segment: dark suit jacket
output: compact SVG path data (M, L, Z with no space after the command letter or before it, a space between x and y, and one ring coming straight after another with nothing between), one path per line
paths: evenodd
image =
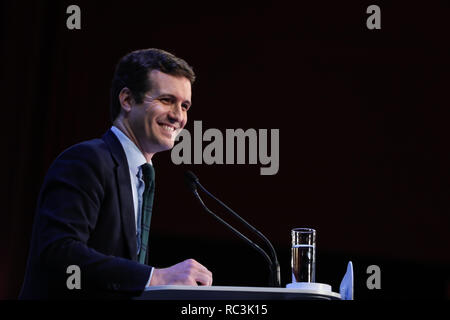
M150 276L151 267L137 262L137 253L135 220L129 171L125 153L117 137L110 129L101 139L90 140L71 147L58 156L47 172L38 200L25 279L19 298L24 299L116 297L139 295L143 290ZM77 265L80 269L81 289L68 289L66 283L71 274L66 272L69 265Z

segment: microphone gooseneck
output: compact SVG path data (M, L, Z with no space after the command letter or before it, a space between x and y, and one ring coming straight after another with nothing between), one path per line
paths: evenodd
M195 174L190 171L186 171L185 174L185 182L188 189L193 192L196 191L197 187L198 179L195 175Z
M199 179L190 171L185 172L185 181L189 190L191 190L202 206L206 211L227 227L243 240L256 250L262 254L269 264L271 275L271 286L281 287L280 268L275 249L269 240L258 230L212 194L200 184ZM271 257L269 257L267 253L257 245L209 209L205 204L198 193L197 186L204 192L237 218L249 229L263 240L268 246L270 250Z

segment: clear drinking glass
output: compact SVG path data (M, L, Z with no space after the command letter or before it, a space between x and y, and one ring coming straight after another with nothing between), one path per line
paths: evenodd
M316 243L316 230L309 228L296 228L291 231L292 242L291 253L292 281L293 283L298 282L315 282L315 267L316 259L315 255Z

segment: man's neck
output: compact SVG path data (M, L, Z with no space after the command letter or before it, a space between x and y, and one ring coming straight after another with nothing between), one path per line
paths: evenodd
M136 146L141 152L144 156L146 158L147 162L151 162L152 156L155 154L151 153L146 153L141 146L133 131L127 122L120 118L120 117L115 120L114 119L113 125L116 127L130 139Z

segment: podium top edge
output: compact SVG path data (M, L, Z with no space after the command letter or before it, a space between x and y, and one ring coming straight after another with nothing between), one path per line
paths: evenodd
M225 292L246 292L269 293L295 293L323 295L327 296L331 296L338 299L341 299L341 295L335 292L322 290L314 290L302 289L288 288L266 287L252 287L230 286L198 286L176 285L164 285L160 286L153 286L145 288L145 292L158 291L174 290L179 291L202 291Z

